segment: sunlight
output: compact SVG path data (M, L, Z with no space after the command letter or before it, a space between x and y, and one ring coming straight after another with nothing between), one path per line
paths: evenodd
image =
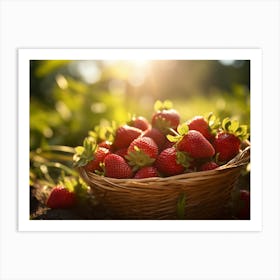
M77 67L82 79L87 83L91 84L95 83L99 80L101 76L101 72L96 62L94 61L80 61L77 66Z
M151 63L151 61L147 60L114 60L116 61L110 60L106 60L108 61L103 61L103 64L115 78L128 81L131 86L137 87L143 84L144 83L149 71Z
M151 62L150 60L131 60L127 62L129 63L127 64L129 64L133 67L139 69L146 70Z
M151 61L145 60L130 60L132 61L128 61L128 65L131 70L130 74L128 78L128 81L132 86L137 87L143 84L145 80L148 73L150 67Z

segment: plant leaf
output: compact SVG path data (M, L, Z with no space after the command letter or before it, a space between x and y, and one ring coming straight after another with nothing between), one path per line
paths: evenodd
M185 209L186 201L186 197L185 193L181 194L180 194L177 201L177 215L178 219L184 219L185 217Z
M223 130L228 131L231 124L231 122L229 118L228 117L226 118L222 121L222 126Z
M74 148L76 153L78 154L82 154L84 151L84 147L82 146L78 146Z
M179 142L177 141L181 140L182 137L179 135L175 135L177 136L171 135L170 134L166 136L169 141L172 142Z
M231 120L231 124L229 129L230 129L232 133L235 133L239 127L239 122L237 120L233 120L232 122Z
M177 151L176 154L176 161L179 165L180 164L186 168L186 169L189 168L190 164L190 163L192 159L189 155L188 153L181 151Z
M157 100L154 105L154 109L155 111L159 111L162 110L163 104L160 100Z
M172 101L168 100L165 100L163 103L163 108L169 110L167 109L172 109L173 108L173 104Z
M188 124L187 123L183 123L183 124L178 125L177 130L180 135L182 135L182 136L187 134L189 130Z

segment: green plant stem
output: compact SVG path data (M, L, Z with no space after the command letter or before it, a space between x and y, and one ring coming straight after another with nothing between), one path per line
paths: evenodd
M167 129L173 134L176 136L179 136L179 134L172 128Z
M49 146L46 148L38 148L39 152L52 151L56 151L68 153L74 154L75 153L75 149L71 147L67 146L55 145L51 145L53 146Z
M77 176L77 172L66 166L60 163L56 162L45 162L44 165L46 165L48 167L52 167L56 168L61 169L67 173L71 175Z
M47 160L55 160L68 161L72 161L73 159L73 157L69 155L57 154L58 153L44 152L30 152L30 158L35 161L39 161L42 162L44 158L44 163ZM41 158L41 160L38 160L38 158Z

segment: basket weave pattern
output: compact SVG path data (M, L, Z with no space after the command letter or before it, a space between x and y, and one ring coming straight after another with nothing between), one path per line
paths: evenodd
M233 188L239 178L241 169L250 161L250 147L247 147L232 160L226 164L221 166L214 170L189 173L164 178L130 179L118 179L103 177L87 171L81 167L78 170L82 178L91 188L93 194L101 204L115 214L116 219L177 219L177 204L179 197L185 194L186 201L184 219L197 219L201 220L214 219L219 219L230 199Z

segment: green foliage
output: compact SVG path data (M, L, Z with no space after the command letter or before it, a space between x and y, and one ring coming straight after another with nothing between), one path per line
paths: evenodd
M161 111L165 109L166 110L171 109L173 108L173 104L172 101L168 100L163 101L163 102L159 100L157 100L154 105L154 111Z
M176 161L177 163L183 165L187 170L190 166L190 162L192 159L189 155L188 153L181 151L177 151L176 154Z
M75 153L73 157L74 165L76 167L80 167L85 165L94 158L94 154L97 148L97 144L94 138L90 137L86 137L83 142L83 146L79 146L75 148Z
M245 87L235 85L230 92L223 91L220 89L214 89L210 91L207 95L200 92L190 96L188 96L184 99L180 99L174 98L173 103L176 110L180 112L182 121L188 120L198 115L205 116L205 112L213 112L214 115L219 117L219 119L223 119L229 116L233 119L238 119L240 123L245 123L248 127L248 131L250 131L250 94Z
M41 61L41 62L36 69L35 74L35 75L39 77L43 77L52 73L56 70L62 67L63 66L67 65L70 61L68 60L44 60L46 61Z
M188 133L189 129L188 125L185 123L178 125L177 130L180 135L186 135Z
M100 124L95 126L93 130L89 131L89 136L95 139L97 143L104 141L113 142L115 136L115 132L117 128L117 125L115 121L113 121L110 123L104 122Z
M225 131L235 135L241 140L245 140L248 139L249 135L247 131L247 125L239 125L239 122L236 120L231 120L231 119L227 117L222 122L222 129Z
M169 130L175 134L175 135L168 134L167 137L167 139L171 142L176 142L180 141L183 137L184 135L188 134L189 128L187 123L185 122L183 123L178 125L177 130L177 132L171 129Z
M89 188L84 182L82 179L71 176L64 176L66 175L62 173L60 177L59 182L58 184L63 186L69 190L69 191L74 192L79 203L79 204L83 204L88 198Z
M220 119L213 114L213 112L210 112L206 118L207 121L210 128L212 134L216 134L218 130L221 126Z
M184 193L180 195L179 195L177 203L177 218L180 219L184 219L185 217L185 212L186 198L186 194Z
M125 157L127 160L130 166L132 166L133 171L136 171L141 168L145 166L150 166L154 163L155 159L150 157L150 156L136 146L134 146L134 151L130 151Z
M30 121L31 149L39 147L44 138L49 143L54 145L61 144L66 144L72 146L76 146L80 144L82 140L87 135L89 130L94 130L96 126L102 124L103 126L107 124L112 120L119 123L127 121L127 111L123 105L123 99L117 96L112 95L108 92L98 89L94 89L90 86L67 77L67 88L62 89L54 83L51 95L52 102L43 102L36 98L37 97L32 95L30 107Z

